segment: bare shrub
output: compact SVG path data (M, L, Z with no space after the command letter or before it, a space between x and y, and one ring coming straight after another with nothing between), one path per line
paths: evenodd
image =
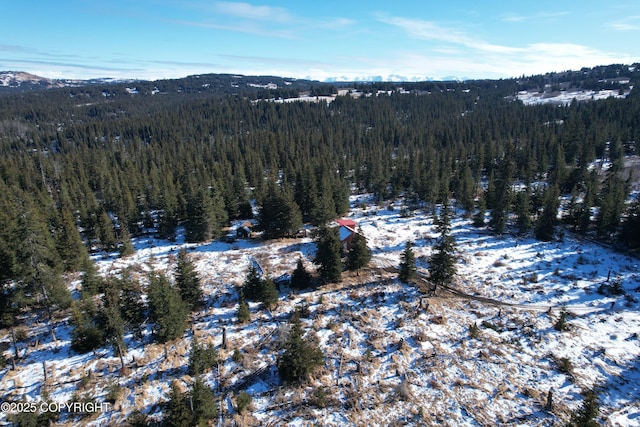
M395 392L397 398L403 401L413 401L414 397L413 393L411 389L411 385L409 381L405 379L396 387Z
M438 316L432 316L430 320L432 324L433 323L439 325L445 325L447 322L445 317L441 315L436 315Z
M428 341L428 336L426 332L422 329L421 329L414 334L413 337L417 342L424 342Z

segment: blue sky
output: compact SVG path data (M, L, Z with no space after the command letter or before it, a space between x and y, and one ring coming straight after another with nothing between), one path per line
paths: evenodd
M266 0L258 2L186 0L23 0L3 2L0 18L0 70L26 71L47 77L82 78L104 77L158 79L205 73L269 74L289 77L317 79L402 76L440 79L454 76L462 78L501 78L580 68L586 66L640 62L640 3L636 0L611 0L607 2L587 0L489 1L405 1Z

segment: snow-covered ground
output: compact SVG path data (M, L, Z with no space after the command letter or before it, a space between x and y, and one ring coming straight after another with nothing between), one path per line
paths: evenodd
M204 375L208 385L230 388L254 371L267 366L266 373L244 386L253 398L250 414L234 414L232 392L224 399L225 423L234 418L238 423L303 426L313 422L331 426L356 425L549 425L561 424L582 402L581 391L597 386L601 402L601 422L614 426L640 426L640 260L565 233L564 240L547 243L507 235L497 238L484 229L474 229L468 220L454 217L453 231L459 251L458 276L453 286L468 296L461 297L445 291L426 297L415 287L401 283L389 267L398 265L406 241L413 240L420 270L426 272L436 234L431 211L403 212L402 202L379 208L366 196L353 197L350 217L359 224L373 253L372 265L358 274L345 272L342 282L299 293L282 291L277 309L264 311L256 304L251 304L252 323L240 326L235 320L238 298L237 289L255 259L272 278L293 270L299 257L311 271L316 245L308 238L273 241L243 240L233 243L189 244L146 239L136 240L136 254L122 260L104 255L96 258L102 274L112 274L129 265L141 276L151 268L171 273L178 249L187 246L195 261L206 293L206 308L193 315L193 327L181 338L165 346L151 343L148 327L142 341L128 335L127 374L120 373L118 357L107 347L81 356L71 352L68 320L60 319L56 326L58 343L51 342L45 323L29 325L33 332L21 344L17 370L0 370L0 393L5 401L23 398L38 402L46 390L53 401L66 402L76 393L104 401L109 386L117 382L125 390L110 410L82 420L89 425L121 424L134 408L159 419L172 380L178 378L186 387L192 379L186 373L191 338L218 346L220 369ZM273 366L291 313L299 305L308 305L310 315L302 320L308 333L316 338L325 355L325 363L308 384L291 388L280 385ZM326 406L317 405L313 393L322 386L327 394ZM565 331L554 328L563 313L568 313ZM553 395L553 411L545 410L549 390ZM239 363L231 359L236 347L244 357ZM221 348L223 327L226 332L227 348ZM44 382L43 360L48 372ZM7 332L0 340L10 342Z
M622 95L619 90L602 90L598 91L590 90L571 90L567 91L560 91L539 93L539 91L522 91L517 94L516 98L520 100L527 105L544 104L549 103L569 105L574 99L577 101L589 101L593 100L606 99L610 97L617 98L624 98L629 94L630 90L626 90Z

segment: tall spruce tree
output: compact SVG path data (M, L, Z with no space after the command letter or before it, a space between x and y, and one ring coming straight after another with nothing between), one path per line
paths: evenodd
M346 265L348 270L353 271L358 271L369 263L372 257L370 249L368 248L366 238L359 232L355 233L351 241L349 249L347 253L347 258Z
M436 244L434 247L434 251L429 260L429 266L430 278L435 286L445 286L451 283L457 272L455 255L456 249L455 241L451 233L451 227L449 213L448 201L445 201L442 206L441 213L435 220L436 226L439 236Z
M554 185L545 191L543 210L536 224L535 234L537 239L544 241L550 241L554 238L555 228L558 222L557 218L560 201L559 200L559 191L557 185Z
M324 227L319 230L316 242L317 247L316 256L314 263L319 266L318 270L321 278L328 282L336 282L340 280L342 275L342 265L341 258L342 246L339 238L338 229L334 227Z
M104 281L102 277L99 273L94 261L87 257L83 262L82 267L81 290L82 296L83 298L95 295L103 291Z
M117 240L114 227L114 223L108 213L104 209L99 212L97 219L98 220L97 225L98 237L102 250L110 252L117 248Z
M189 307L190 311L191 311L198 307L203 296L203 292L201 288L201 280L196 270L193 262L187 252L183 247L178 253L175 274L175 283L180 292L181 298Z
M264 239L271 239L284 237L296 232L302 225L302 216L299 208L288 192L278 189L273 184L269 191L265 196L258 217L259 227L263 232Z
M70 210L65 208L60 208L57 216L54 233L57 251L62 260L64 266L64 270L68 272L78 271L88 257L88 254L76 225L72 214Z
M120 257L126 257L134 254L135 250L131 236L128 227L123 226L121 230L120 242L119 247L119 253Z
M55 244L49 231L49 227L39 211L31 205L29 199L25 198L23 202L24 210L17 219L16 234L17 241L22 242L16 249L15 257L16 265L16 277L18 284L17 293L27 296L23 301L29 306L36 302L33 296L39 296L44 304L50 323L50 332L55 342L56 338L53 321L53 313L56 308L68 308L72 302L71 295L62 279L62 264L55 248Z
M147 289L151 319L155 322L154 330L156 338L159 342L166 342L175 339L182 335L186 328L186 322L189 312L187 304L183 301L178 290L171 285L167 277L163 274L152 272L148 275L149 283Z
M85 353L93 350L103 345L105 341L103 331L96 323L96 319L94 318L95 306L91 300L85 300L80 302L75 302L72 307L72 312L71 321L73 328L71 335L71 348L78 353Z
M105 287L105 292L103 296L103 307L99 316L101 328L106 341L111 344L114 350L118 355L120 359L122 368L125 369L124 353L126 349L124 341L125 323L121 310L122 301L121 288L114 286Z
M603 237L611 237L615 235L620 225L620 220L625 210L625 203L627 195L627 190L624 182L618 175L614 167L609 172L607 177L602 187L600 198L600 205L595 223L599 235Z
M193 425L208 425L215 420L218 414L218 408L214 393L210 387L205 384L201 377L196 376L191 392L189 396L193 407Z
M181 389L177 380L174 380L171 385L171 390L169 394L169 400L166 402L163 423L166 427L191 427L195 424L193 418L189 396L184 393Z
M509 209L512 197L511 182L513 178L514 168L514 164L507 153L498 165L498 173L496 174L493 193L491 196L492 203L490 207L491 209L489 225L494 233L500 235L506 230ZM487 205L489 208L489 191L487 197Z
M259 273L256 267L252 265L249 269L244 281L242 289L242 293L245 298L251 301L255 301L260 300L262 291L262 278Z
M515 197L515 201L514 212L516 216L516 226L519 234L524 234L530 231L532 225L531 218L531 213L529 193L528 189L518 192Z
M209 193L206 189L200 189L188 200L186 212L185 231L185 237L188 242L202 242L210 240L216 236L218 224L216 222L213 201Z

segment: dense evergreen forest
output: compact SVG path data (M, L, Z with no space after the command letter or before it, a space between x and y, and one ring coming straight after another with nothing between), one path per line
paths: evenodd
M353 92L329 102L278 103L256 99L297 96L303 89L317 95L336 93L339 86L309 83L239 90L228 75L217 92L193 77L189 81L137 82L135 92L122 85L98 85L7 94L0 96L0 262L0 280L4 286L2 305L23 309L38 301L64 306L68 299L61 280L61 273L82 270L91 250L131 251L130 238L152 232L162 238L175 239L176 227L183 225L188 242L218 238L231 219L251 217L251 199L262 207L260 222L269 238L292 233L303 221L319 225L347 211L350 192L372 192L382 201L402 196L415 205L430 205L450 199L480 226L487 226L494 232L532 233L545 241L555 238L561 196L566 200L562 219L571 229L602 241L638 248L640 212L637 202L627 203L633 177L625 167L624 157L636 155L640 138L640 98L637 87L639 68L619 65L543 76L494 81L352 84ZM544 90L545 86L632 90L626 98L556 105L527 106L512 97L520 90ZM283 225L268 214L279 208L290 214ZM603 159L609 167L591 167L596 159ZM490 212L490 221L484 225L483 210ZM4 315L3 324L13 321Z

